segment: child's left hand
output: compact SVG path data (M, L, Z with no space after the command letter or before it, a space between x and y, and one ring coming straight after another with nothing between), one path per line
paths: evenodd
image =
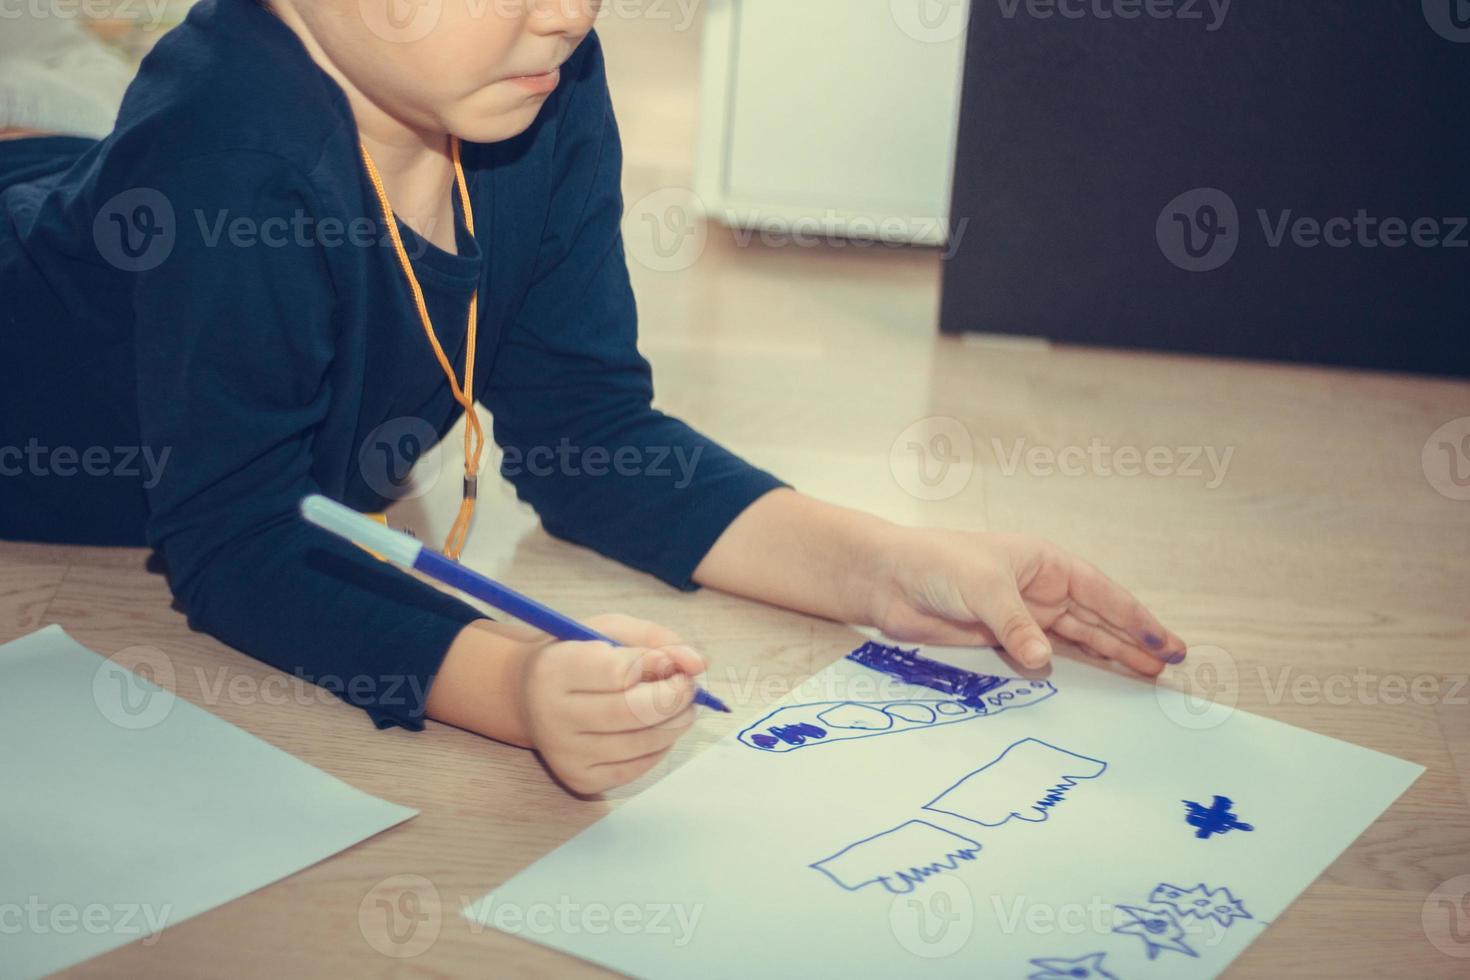
M885 537L868 602L870 622L895 639L945 645L1001 644L1026 667L1044 667L1053 652L1046 631L1073 642L1086 652L1120 662L1148 676L1158 675L1166 664L1183 660L1186 643L1166 628L1134 596L1084 560L1043 539L1023 535L894 528Z

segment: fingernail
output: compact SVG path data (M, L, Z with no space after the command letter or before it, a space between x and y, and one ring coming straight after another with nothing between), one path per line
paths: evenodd
M1020 658L1027 667L1037 668L1043 666L1051 651L1048 645L1041 641L1033 641L1024 647Z
M1145 632L1143 635L1144 642L1150 648L1156 650L1160 648L1164 645L1164 638L1150 632Z
M673 646L662 648L672 656L677 657L685 656L695 658L702 664L708 663L703 655L689 646L680 644Z
M1166 658L1166 662L1170 664L1178 664L1184 661L1186 657L1186 650L1181 650L1170 654Z

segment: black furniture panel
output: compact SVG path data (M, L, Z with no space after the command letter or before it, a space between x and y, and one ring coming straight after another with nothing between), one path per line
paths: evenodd
M1131 0L973 0L952 217L959 245L945 265L941 329L1043 336L1057 341L1470 375L1470 0L1353 3L1234 0Z

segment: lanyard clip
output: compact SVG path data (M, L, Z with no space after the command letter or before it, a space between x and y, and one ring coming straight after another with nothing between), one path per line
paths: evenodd
M463 486L463 497L467 500L477 500L477 495L478 475L467 475L464 477Z

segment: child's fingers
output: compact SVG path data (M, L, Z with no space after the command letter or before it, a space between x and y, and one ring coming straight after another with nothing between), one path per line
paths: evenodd
M690 676L696 676L705 672L708 668L708 664L704 656L687 645L676 644L662 648L662 652L667 655L676 670ZM659 676L669 676L667 673Z
M1039 668L1044 666L1050 658L1052 651L1043 631L1029 611L1012 578L1005 576L996 581L979 583L973 593L965 596L965 601L980 617L1010 654L1028 668Z
M1160 659L1167 659L1169 655L1186 649L1183 640L1167 629L1142 602L1085 560L1075 558L1070 590L1075 600L1130 637L1141 649L1156 653Z
M678 673L664 679L642 683L623 693L623 697L633 718L643 726L654 726L673 718L692 704L695 684L686 674Z
M672 647L653 649L645 651L641 661L641 675L638 679L644 681L660 680L682 673L692 675L703 673L707 666L703 657L690 648L681 645Z
M1146 650L1141 643L1137 641L1122 630L1098 616L1086 607L1075 604L1067 611L1085 623L1103 630L1115 637L1121 642L1139 649L1162 661L1167 662L1167 654L1162 650L1158 651Z
M568 768L553 763L554 769L570 788L581 794L596 794L635 779L651 768L694 723L696 710L691 702L684 710L655 726L635 730L606 733L582 732L575 742L570 755L561 758L577 760Z
M606 734L635 731L659 725L677 716L692 704L694 684L685 674L677 673L667 678L639 683L624 691L574 693L581 731Z
M1164 664L1148 652L1125 640L1120 639L1114 632L1082 621L1069 613L1054 626L1059 633L1080 646L1093 655L1117 662L1144 676L1151 677L1157 676L1163 669Z
M681 643L679 636L671 630L656 623L623 614L602 614L591 618L588 622L589 626L625 646L649 648L670 646Z
M648 772L661 760L669 749L665 748L642 757L619 762L595 764L589 769L585 779L597 788L580 790L585 793L602 792L629 783Z
M558 652L556 670L567 691L573 693L604 693L625 691L643 680L651 665L648 660L649 651L639 647L613 646L601 641L573 641L555 645Z
M656 726L631 731L588 736L594 741L590 749L599 763L625 761L669 748L694 724L694 710L692 706Z
M1146 676L1157 676L1163 669L1164 665L1160 660L1133 644L1124 642L1112 632L1101 627L1085 622L1069 611L1058 617L1052 628L1057 633L1067 639L1085 646L1100 655L1117 661Z
M565 648L557 668L567 691L574 693L590 693L624 691L641 682L665 679L681 673L692 675L702 673L708 667L703 657L692 649L682 645L653 649L610 646L600 641L579 641L561 645Z

